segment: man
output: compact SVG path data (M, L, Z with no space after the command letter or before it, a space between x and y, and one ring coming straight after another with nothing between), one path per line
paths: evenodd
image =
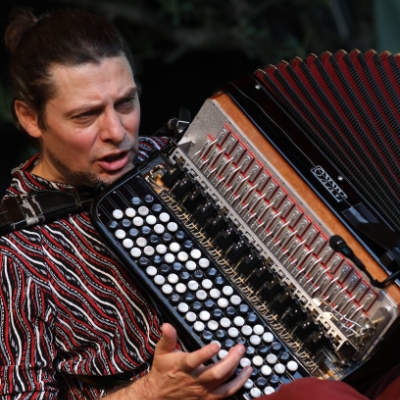
M55 221L10 233L0 238L0 278L0 396L9 399L94 399L102 397L110 399L155 400L194 399L211 400L231 397L243 385L251 373L251 368L246 367L236 376L237 367L245 349L240 345L234 346L223 360L216 363L208 363L218 351L218 344L211 344L192 352L180 352L175 328L167 323L162 324L157 307L141 291L140 286L115 259L94 228L87 211L64 215ZM166 140L151 138L138 138L140 111L137 88L129 60L129 53L116 29L103 19L81 11L61 11L38 18L24 10L12 17L5 36L5 42L11 54L10 72L14 93L13 109L19 125L40 144L40 152L15 170L6 197L21 196L46 191L80 194L82 189L96 191L97 186L111 184L130 170L135 162L145 159L149 149L162 147ZM286 385L268 397L272 400L318 399L365 400L366 398L344 383L305 378ZM389 395L399 392L392 385Z
M232 395L244 384L252 370L245 367L238 376L234 375L244 350L242 345L235 346L224 359L217 363L204 365L218 352L218 344L211 344L193 352L179 352L175 328L166 322L163 326L156 306L141 292L141 288L117 262L92 225L87 212L82 211L42 225L4 235L0 242L1 267L0 310L0 395L4 398L34 399L73 398L162 399L221 399ZM15 170L6 197L19 196L45 190L72 192L111 184L132 168L136 157L145 158L147 148L163 146L163 139L138 139L140 112L137 87L129 60L128 51L116 29L102 18L82 11L60 11L37 18L27 11L19 11L11 20L5 35L5 42L10 52L10 74L14 92L13 109L19 125L40 144L40 152Z

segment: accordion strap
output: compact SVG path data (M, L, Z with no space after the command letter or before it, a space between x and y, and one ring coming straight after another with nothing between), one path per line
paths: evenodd
M11 196L4 199L0 204L0 235L4 235L13 231L22 229L47 222L50 222L55 219L65 216L70 213L75 213L89 208L94 198L94 193L63 192L57 191L44 191L21 196Z

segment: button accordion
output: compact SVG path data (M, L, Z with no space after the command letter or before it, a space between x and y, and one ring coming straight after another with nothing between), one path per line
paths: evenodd
M145 165L124 177L101 195L93 210L93 220L121 261L143 284L149 294L163 309L190 350L216 340L221 344L219 359L237 342L244 343L247 350L239 366L253 365L253 374L236 398L250 399L273 392L283 383L307 376L341 380L366 362L398 319L400 254L400 84L400 57L390 53L362 52L355 50L297 58L258 70L240 80L234 81L206 100L181 137Z

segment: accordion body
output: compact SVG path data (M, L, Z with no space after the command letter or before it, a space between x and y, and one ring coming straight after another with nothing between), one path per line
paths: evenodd
M191 346L202 345L213 339L223 343L241 341L251 349L242 365L252 363L256 373L240 396L249 399L274 390L282 383L305 376L342 380L368 360L398 321L400 253L400 57L389 53L355 51L298 58L260 69L238 81L231 82L205 102L181 137L144 167L118 182L99 198L93 213L95 222L127 267L143 280L152 297L157 299ZM165 227L173 218L174 232L180 232L181 242L166 235L176 248L150 257L155 252L135 241L130 221L134 218L147 201L148 209L157 210L161 222L165 216ZM182 255L178 247L197 248ZM221 298L232 298L231 306L223 305ZM193 255L192 263L185 264L188 253ZM338 249L332 243L332 238L340 239Z

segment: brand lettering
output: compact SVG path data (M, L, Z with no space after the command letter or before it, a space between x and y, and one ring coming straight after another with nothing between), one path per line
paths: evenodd
M349 197L346 194L327 172L326 172L322 166L316 166L311 169L312 173L316 178L324 187L337 202L341 202Z

